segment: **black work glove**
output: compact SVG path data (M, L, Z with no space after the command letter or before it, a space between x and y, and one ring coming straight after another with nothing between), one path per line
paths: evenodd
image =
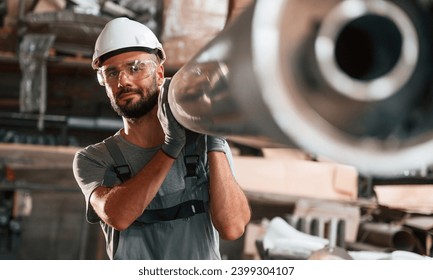
M160 93L158 103L158 112L157 114L163 130L165 134L164 142L162 146L162 150L169 156L175 159L178 157L185 144L186 140L185 130L183 126L180 125L174 117L169 106L168 99L168 88L163 87Z
M215 151L220 152L224 152L225 154L225 147L226 141L224 137L215 136L207 135L207 152L211 152Z

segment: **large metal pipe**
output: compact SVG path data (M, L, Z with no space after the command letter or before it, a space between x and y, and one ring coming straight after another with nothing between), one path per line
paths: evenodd
M430 15L414 1L402 0L344 0L277 0L271 1L257 0L235 21L228 26L198 54L175 74L170 87L169 100L174 115L181 124L190 129L202 133L222 135L233 141L256 147L294 146L315 154L357 167L361 173L387 175L394 175L409 169L425 168L433 163L433 119L430 91L432 69Z
M415 248L416 242L415 237L412 232L398 225L394 225L383 223L362 223L359 228L358 237L359 242L361 242L395 250L400 250L411 251Z

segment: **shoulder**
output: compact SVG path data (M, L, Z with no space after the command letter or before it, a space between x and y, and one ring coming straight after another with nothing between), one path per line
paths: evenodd
M112 164L112 160L106 145L105 142L108 138L98 143L93 144L81 149L76 152L74 158L74 162L89 162L99 163L105 166ZM118 142L118 135L111 136L116 141L114 142Z
M75 157L75 158L80 157L86 157L90 158L99 157L107 153L107 149L104 142L98 142L100 143L90 145L76 152Z

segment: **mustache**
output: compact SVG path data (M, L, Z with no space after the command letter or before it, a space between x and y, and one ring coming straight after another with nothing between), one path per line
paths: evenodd
M116 93L116 99L122 98L121 97L122 95L127 93L131 93L132 92L137 93L141 95L143 94L143 90L142 90L138 88L124 87L126 88L120 88Z

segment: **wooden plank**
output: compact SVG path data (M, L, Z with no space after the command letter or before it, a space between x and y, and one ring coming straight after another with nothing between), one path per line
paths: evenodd
M75 152L81 148L75 147L53 146L18 144L2 144L0 146L0 164L5 164L13 171L15 179L11 182L2 182L0 189L20 189L61 191L79 191L78 187L72 172L72 163Z
M71 170L74 155L81 147L53 146L34 145L26 144L1 143L0 146L0 163L3 163L16 170L21 169L43 169L47 170L58 169L66 169Z

